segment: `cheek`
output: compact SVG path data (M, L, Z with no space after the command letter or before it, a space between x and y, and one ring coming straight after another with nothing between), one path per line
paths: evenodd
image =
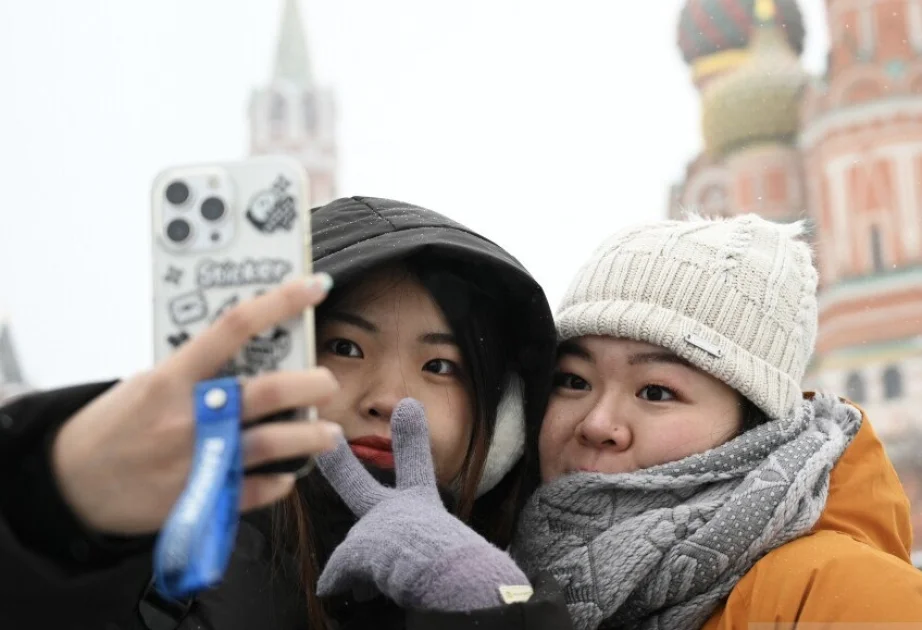
M317 408L319 418L342 425L346 439L351 439L363 433L357 426L358 420L354 413L349 413L354 407L354 399L358 393L357 384L361 379L361 375L354 370L347 370L339 369L336 361L331 361L327 358L320 356L317 360L317 365L329 369L339 383L340 389L331 399L328 403Z
M639 462L644 468L681 459L696 452L701 446L701 434L686 423L680 421L672 423L667 426L647 426L635 431L634 439L637 444L642 446L638 455ZM644 435L637 435L641 430Z
M562 460L567 444L574 435L574 420L563 405L552 402L549 406L544 418L539 436L539 450L540 468L543 481L548 482L562 471Z
M641 450L642 466L646 467L675 461L694 454L702 453L722 444L733 435L733 427L728 424L715 424L713 415L709 414L705 417L684 417L671 419L667 427L659 423L650 423L642 428L644 435L635 437L643 446Z
M435 466L440 483L448 484L459 474L468 450L473 427L472 407L466 392L459 391L450 393L441 392L419 398L426 410Z

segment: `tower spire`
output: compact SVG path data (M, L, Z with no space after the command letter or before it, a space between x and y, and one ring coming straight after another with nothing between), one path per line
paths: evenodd
M252 155L279 154L292 155L301 161L310 176L311 204L315 206L329 202L334 198L336 190L337 151L336 140L336 103L332 92L316 82L309 59L307 40L298 0L284 0L282 7L282 19L278 33L276 56L271 81L266 85L254 90L249 106L250 128L250 150Z
M0 405L8 401L13 397L26 392L30 389L25 380L12 338L8 318L0 311Z
M301 88L311 87L313 83L313 76L308 51L305 32L298 5L298 0L285 0L278 40L274 71L274 79L287 81Z

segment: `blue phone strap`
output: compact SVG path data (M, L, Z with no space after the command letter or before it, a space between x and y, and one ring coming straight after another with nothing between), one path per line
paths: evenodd
M233 377L200 382L194 391L195 425L195 449L187 485L172 509L157 539L153 561L155 587L162 595L177 600L189 597L218 583L223 575L234 547L239 518L238 502L243 473L241 445L241 394L239 382Z

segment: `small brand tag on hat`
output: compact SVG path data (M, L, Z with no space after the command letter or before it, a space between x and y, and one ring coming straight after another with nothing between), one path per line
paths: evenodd
M723 354L722 350L717 346L697 335L693 334L687 334L684 338L686 342L711 355L718 358L721 358Z
M527 602L532 596L534 592L533 588L528 585L500 585L499 589L501 597L506 604L519 603Z

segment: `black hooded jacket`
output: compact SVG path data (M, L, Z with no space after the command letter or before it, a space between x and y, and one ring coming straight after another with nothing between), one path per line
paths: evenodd
M35 628L121 630L309 630L303 599L289 574L274 561L266 513L246 514L240 525L236 546L223 582L185 607L162 601L149 587L154 536L126 539L104 538L82 528L61 498L49 466L49 449L56 431L74 413L114 384L98 383L34 394L16 400L0 410L0 629ZM314 270L330 272L339 287L377 266L423 252L459 262L470 277L502 299L500 316L516 354L512 359L524 379L527 404L543 408L553 356L554 331L551 313L541 288L512 256L496 245L459 224L429 210L390 200L357 197L337 200L312 212ZM402 611L387 602L383 607L347 601L341 628L451 628L570 628L562 598L553 580L541 577L531 602L466 613ZM537 426L529 426L528 443L536 445Z

